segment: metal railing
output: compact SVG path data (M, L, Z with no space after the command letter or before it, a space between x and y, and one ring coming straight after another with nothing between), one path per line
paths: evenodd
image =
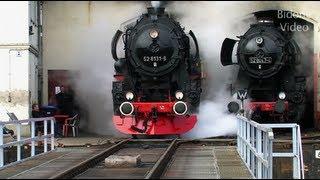
M272 146L273 134L272 129L264 126L260 124L253 121L250 121L244 117L240 116L237 117L238 121L237 144L237 149L240 156L245 163L253 177L261 179L262 178L272 178Z
M294 123L290 124L263 124L266 126L273 129L291 129L292 135L292 152L273 152L273 157L289 157L293 158L293 178L296 179L304 179L304 166L303 159L302 144L301 137L300 126Z
M44 148L43 153L49 152L48 151L48 139L52 140L51 141L51 149L50 151L54 150L54 125L55 119L52 117L48 117L46 118L35 118L24 120L19 120L4 122L0 122L0 168L16 163L22 161L21 156L21 148L24 144L31 143L31 157L35 156L36 149L35 146L35 142L44 140ZM3 128L6 125L16 125L16 136L15 141L4 143ZM16 146L17 148L17 158L15 162L10 162L9 164L5 164L4 159L4 149L12 146ZM31 125L31 137L29 138L22 139L21 134L21 129L22 123L27 123ZM35 122L43 122L44 128L44 135L40 136L35 136ZM48 121L50 121L51 126L50 130L51 130L50 134L48 134Z
M239 154L249 170L253 177L260 179L265 178L271 179L273 176L273 157L293 157L293 178L304 178L302 146L301 139L300 129L299 125L295 124L260 124L254 121L249 120L242 116L238 116L237 149ZM292 128L292 137L293 151L290 153L286 153L282 152L274 153L273 148L274 137L273 130L273 129L277 128Z

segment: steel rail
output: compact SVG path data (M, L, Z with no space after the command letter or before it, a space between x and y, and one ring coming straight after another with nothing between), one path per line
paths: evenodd
M113 154L117 151L121 149L124 145L130 141L130 139L127 139L120 142L92 157L62 172L49 178L50 179L69 179L74 177L82 173L88 169L95 166L96 164L105 158Z
M72 167L60 173L49 178L50 179L68 179L76 177L81 174L85 172L89 169L95 166L105 158L115 153L121 149L126 147L124 146L129 143L150 142L164 142L171 143L167 147L165 151L159 158L149 171L148 170L143 179L160 179L161 177L168 167L168 166L180 144L189 143L205 143L203 142L211 143L218 142L222 142L226 139L219 140L204 139L180 139L176 138L174 139L158 139L154 140L146 139L128 139L120 142L116 144L104 151L103 151L87 160L83 161ZM234 141L234 139L231 140Z
M145 177L144 179L160 179L160 178L167 166L167 165L171 159L172 156L175 152L178 146L178 138L174 139L170 145L161 157L160 157L156 163L153 167Z

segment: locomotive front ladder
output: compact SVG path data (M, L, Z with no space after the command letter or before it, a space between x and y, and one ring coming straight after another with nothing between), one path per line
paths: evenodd
M238 123L237 140L237 150L240 156L245 163L251 174L255 178L261 179L262 178L266 178L270 179L273 178L273 158L285 157L289 157L293 159L293 179L304 179L304 169L302 147L300 128L296 123L289 124L285 123L275 124L260 124L254 121L248 119L242 116L237 116ZM273 148L274 136L273 129L291 129L292 133L292 152L273 152Z

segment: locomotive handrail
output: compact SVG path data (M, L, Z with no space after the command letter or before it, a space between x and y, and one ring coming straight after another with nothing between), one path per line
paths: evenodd
M301 138L300 129L299 125L294 123L290 124L286 123L280 124L260 124L254 121L248 119L242 116L237 116L238 121L237 144L237 150L240 156L246 165L253 177L258 178L273 178L273 158L282 157L289 157L293 158L293 178L300 178L304 179L304 169ZM274 138L273 129L277 128L288 128L292 129L292 152L288 153L278 152L273 152L273 144Z
M111 43L111 50L112 56L115 61L118 61L119 59L117 55L117 50L116 52L117 48L117 45L120 37L123 33L122 31L118 30L117 31L114 36Z

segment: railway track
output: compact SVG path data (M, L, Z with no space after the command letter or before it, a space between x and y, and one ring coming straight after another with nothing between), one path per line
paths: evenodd
M92 157L50 178L53 179L68 179L66 178L85 179L109 178L112 179L153 179L188 178L220 178L224 176L220 174L221 168L219 170L217 158L215 158L215 152L219 153L219 149L214 149L221 146L224 152L226 147L234 144L234 140L227 139L225 140L190 140L172 139L142 140L128 139L120 142ZM111 155L128 155L133 156L140 155L142 163L135 167L125 167L107 168L104 164L104 159Z

